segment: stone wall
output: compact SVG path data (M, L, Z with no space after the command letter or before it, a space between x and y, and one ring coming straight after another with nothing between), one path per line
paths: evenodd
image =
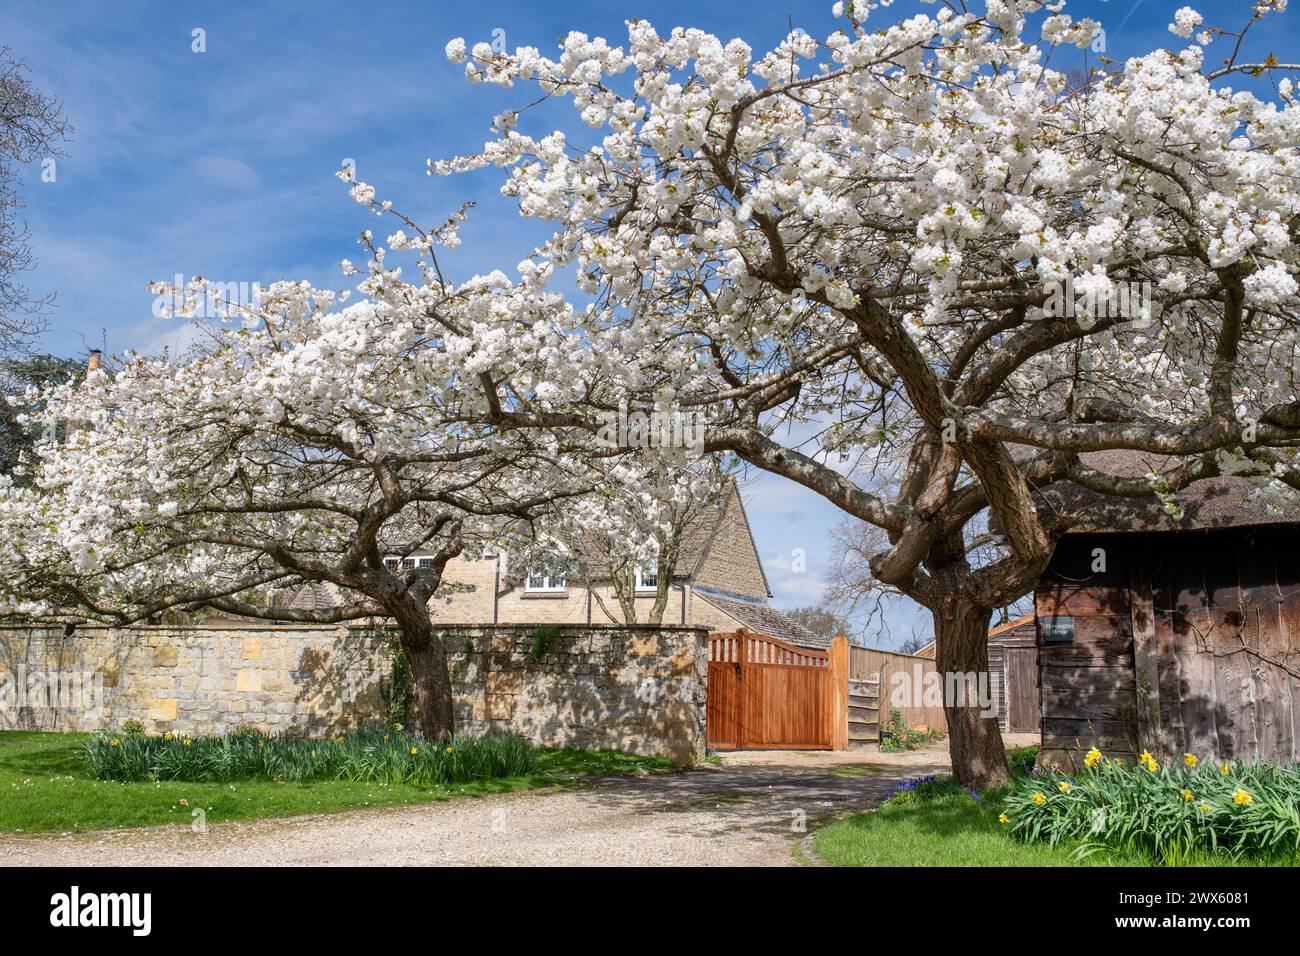
M178 627L78 628L69 636L59 628L0 628L0 727L96 731L138 719L149 732L222 733L243 725L271 732L324 734L386 717L384 690L392 672L392 634L366 629L223 622ZM707 634L702 628L565 626L547 629L534 651L536 625L506 626L449 626L443 629L456 699L458 729L472 733L515 731L543 745L614 748L691 762L704 756Z
M560 626L547 629L556 636L534 651L536 627L526 625L448 628L447 646L452 655L451 672L456 696L458 726L477 732L512 730L546 745L605 748L669 756L681 763L696 762L704 757L707 635L706 629L665 627Z

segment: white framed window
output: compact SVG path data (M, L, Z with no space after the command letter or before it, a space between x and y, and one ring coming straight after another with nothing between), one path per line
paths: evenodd
M564 592L567 587L566 577L562 574L539 574L535 573L529 575L525 584L525 592L530 593L555 593Z
M635 590L640 591L656 591L658 586L658 574L657 569L644 569L638 566L635 570Z
M384 566L388 571L407 570L433 565L434 561L433 557L406 558L389 557L384 559Z

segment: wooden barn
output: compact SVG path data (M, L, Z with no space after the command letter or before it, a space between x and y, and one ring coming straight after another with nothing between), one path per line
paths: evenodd
M1075 485L1054 486L1041 505L1073 514L1078 523L1061 541L1035 592L1043 746L1042 760L1074 768L1094 744L1110 756L1136 755L1147 749L1163 760L1180 760L1186 752L1205 759L1296 761L1300 752L1300 515L1294 510L1278 515L1250 497L1251 485L1241 478L1221 478L1198 481L1173 499L1184 513L1177 519L1155 502L1103 498ZM1152 465L1111 457L1104 470L1144 474Z

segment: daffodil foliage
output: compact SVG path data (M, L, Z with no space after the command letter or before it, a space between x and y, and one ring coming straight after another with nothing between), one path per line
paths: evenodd
M891 23L884 2L837 3L838 30L820 39L798 28L766 52L692 28L661 34L647 21L628 22L626 43L570 32L553 57L527 46L510 53L453 39L446 52L472 82L528 87L479 154L430 160L430 172L448 175L499 166L521 215L553 223L553 233L520 267L530 279L571 267L592 304L579 317L606 384L635 401L709 409L708 450L729 452L803 484L887 533L888 544L871 558L874 576L935 610L942 670L982 669L987 611L1026 592L1070 518L1039 512L1030 488L1068 480L1109 495L1165 497L1197 479L1228 473L1257 477L1255 493L1284 506L1300 482L1294 450L1300 427L1295 388L1300 116L1287 63L1243 58L1286 0L1264 0L1243 11L1244 24L1210 25L1190 7L1174 12L1168 47L1118 63L1094 56L1102 26L1039 0L936 3L932 12ZM1123 476L1089 463L1086 453L1125 448L1161 462L1148 477ZM576 122L529 130L529 104L566 98ZM957 719L953 746L982 734L992 764L1002 763L990 721L979 731ZM553 399L582 404L589 381L558 383ZM995 518L1009 546L988 553L988 517Z

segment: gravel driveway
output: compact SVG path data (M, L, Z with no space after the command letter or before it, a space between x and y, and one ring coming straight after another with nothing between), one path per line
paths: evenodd
M877 803L900 779L949 769L943 748L898 756L866 752L816 755L796 752L731 755L723 765L667 776L604 779L582 790L538 791L407 807L212 825L202 835L181 827L102 831L72 836L0 837L0 857L9 865L210 865L233 866L332 865L791 865L801 818L809 831L817 821Z

